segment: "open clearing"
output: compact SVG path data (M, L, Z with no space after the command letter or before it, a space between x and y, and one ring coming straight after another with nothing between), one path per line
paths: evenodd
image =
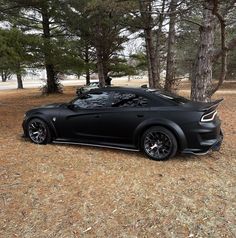
M206 156L180 156L165 162L157 162L149 160L140 153L126 152L114 150L77 146L50 145L44 146L35 145L20 138L22 132L21 125L24 112L35 106L54 102L69 101L74 97L74 88L66 88L65 95L49 96L41 96L37 89L29 89L21 91L8 91L0 92L0 217L0 237L98 237L231 237L235 237L236 231L236 168L235 164L236 154L236 94L228 93L224 95L225 100L219 110L222 119L225 138L221 151L212 153Z

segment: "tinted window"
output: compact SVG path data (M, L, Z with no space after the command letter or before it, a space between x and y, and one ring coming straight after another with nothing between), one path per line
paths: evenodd
M144 107L148 105L148 99L145 98L141 96L131 93L123 93L115 92L113 95L112 103L112 107Z
M93 93L89 93L84 95L73 102L73 104L79 107L79 108L90 109L95 108L99 108L111 106L111 102L109 106L109 99L110 97L109 93L105 92L95 92Z

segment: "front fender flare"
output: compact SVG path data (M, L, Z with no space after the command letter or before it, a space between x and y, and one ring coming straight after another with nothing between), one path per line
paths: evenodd
M56 137L57 139L58 135L58 134L54 124L53 123L45 114L39 112L35 113L31 115L30 116L27 120L26 122L26 126L30 121L31 120L35 118L41 119L42 120L46 123L53 134L53 137Z

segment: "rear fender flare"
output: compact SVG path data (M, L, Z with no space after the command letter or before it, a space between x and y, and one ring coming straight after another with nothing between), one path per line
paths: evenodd
M181 151L187 148L187 142L186 137L183 131L180 126L179 126L175 123L172 121L165 119L151 119L146 121L145 121L139 125L136 129L134 133L134 138L133 140L135 145L139 148L140 148L141 137L146 130L153 126L161 126L171 131L175 136L177 140L178 146L178 150Z

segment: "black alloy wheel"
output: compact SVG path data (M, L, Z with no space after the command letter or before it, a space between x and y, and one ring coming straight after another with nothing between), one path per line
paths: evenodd
M51 138L50 130L49 129L46 123L40 119L34 118L36 119L32 119L28 124L28 134L31 141L37 144L46 144L50 142Z
M143 150L148 157L154 160L164 160L168 159L176 154L177 150L177 142L175 136L168 130L162 127L158 126L154 127L152 127L145 132L142 138L142 146Z

